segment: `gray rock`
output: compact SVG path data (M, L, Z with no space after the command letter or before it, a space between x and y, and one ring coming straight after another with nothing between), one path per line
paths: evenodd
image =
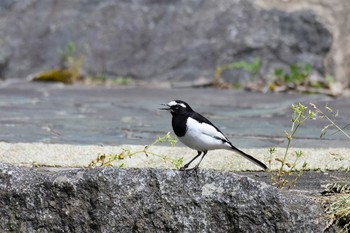
M333 75L336 79L338 81L342 83L346 86L350 84L350 47L348 46L350 42L350 25L348 22L348 16L350 13L350 5L347 1L341 0L335 0L331 1L327 0L295 0L291 1L271 0L256 0L255 4L267 9L279 9L283 12L286 11L288 12L304 10L312 10L317 15L317 19L324 25L327 27L332 34L333 40L331 49L324 61L326 73Z
M0 164L0 232L322 232L326 224L321 207L313 201L307 198L280 191L264 183L236 174L210 171L199 171L198 175L169 170L145 169L118 169L112 168L39 171L34 169L16 167Z
M274 68L302 62L311 64L318 73L324 73L324 59L330 49L332 42L332 35L317 19L312 11L306 10L289 13L285 11L273 9L264 9L257 6L253 0L242 1L190 0L169 1L155 0L120 1L73 0L68 2L64 1L17 0L0 3L0 40L2 48L0 52L0 74L5 77L24 77L32 73L47 70L58 66L62 56L59 51L64 49L69 42L73 42L78 49L78 53L84 53L84 72L91 74L101 74L109 76L125 76L139 79L178 80L192 80L200 77L213 78L216 65L244 60L251 60L255 57L260 57L264 65L262 69L263 73L273 72ZM231 79L246 75L242 70L226 75L225 79Z

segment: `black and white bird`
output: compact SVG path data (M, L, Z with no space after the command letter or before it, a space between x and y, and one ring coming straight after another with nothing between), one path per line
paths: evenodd
M198 154L193 159L183 166L180 170L192 170L197 168L209 150L220 149L224 149L234 151L238 153L255 164L266 170L267 166L263 163L232 145L232 144L222 132L206 118L192 109L186 102L179 100L173 100L167 104L163 104L166 108L159 108L162 110L169 110L172 116L172 127L176 135L181 142L192 149L197 150ZM188 169L190 164L201 155L202 156L198 164L192 168Z

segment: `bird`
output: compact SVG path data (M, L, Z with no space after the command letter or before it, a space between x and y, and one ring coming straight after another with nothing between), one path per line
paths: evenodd
M267 170L267 166L263 163L252 156L235 147L223 133L212 123L206 118L192 109L189 104L181 100L173 100L168 103L160 105L166 106L159 109L170 111L172 118L172 127L175 134L182 143L188 147L197 151L198 153L195 157L182 167L180 169L181 171L188 170L197 170L203 159L209 150L224 149L236 152L253 163L265 170ZM200 161L192 168L188 168L190 164L200 156L201 156Z

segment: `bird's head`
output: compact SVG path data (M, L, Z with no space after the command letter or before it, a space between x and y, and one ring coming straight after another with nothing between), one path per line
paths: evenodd
M191 107L185 102L180 100L173 100L166 104L161 104L167 107L161 108L159 109L163 110L167 110L171 112L171 114L184 114L193 111Z

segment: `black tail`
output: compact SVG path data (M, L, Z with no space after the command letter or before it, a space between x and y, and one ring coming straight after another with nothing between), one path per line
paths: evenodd
M237 152L245 158L257 165L264 169L265 170L267 170L267 166L265 164L251 156L252 155L249 155L242 151L232 145L231 144L232 150L233 150Z

